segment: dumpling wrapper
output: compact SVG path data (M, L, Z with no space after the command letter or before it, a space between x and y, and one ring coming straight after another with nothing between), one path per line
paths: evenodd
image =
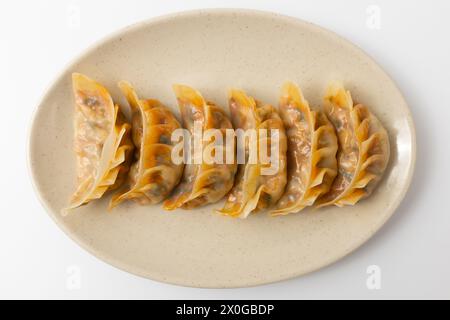
M215 163L206 163L203 159L198 163L186 163L181 183L177 186L170 198L164 202L164 209L169 210L173 210L177 208L190 209L219 201L227 194L232 187L237 166L235 162L228 164L224 159L223 164ZM225 157L228 148L235 147L230 145L226 144L226 130L233 128L229 119L222 109L210 102L205 101L201 94L194 89L184 85L174 85L173 88L177 98L184 126L191 134L192 139L194 136L194 124L197 120L204 132L209 129L219 129L222 134L224 145L216 148L216 152L218 152ZM203 148L211 143L207 141L203 141Z
M140 100L133 87L128 82L122 81L118 85L129 103L132 113L132 135L134 144L136 148L135 157L135 161L132 165L128 177L128 185L127 189L116 194L111 198L110 208L114 207L126 200L132 200L143 205L159 203L166 198L178 183L181 177L184 165L174 163L171 158L171 154L173 147L171 139L172 133L181 126L171 111L157 100Z
M91 79L79 73L74 73L72 77L75 100L75 116L74 123L75 129L74 148L77 158L77 188L70 201L69 207L61 211L65 215L71 210L87 203L95 199L101 198L106 191L118 188L124 181L128 172L133 148L130 133L131 126L126 121L118 106L114 104L109 92L103 86Z
M248 96L241 90L230 90L229 99L229 105L233 123L235 129L251 130L255 130L257 134L257 161L249 161L251 156L250 145L247 140L245 147L246 160L244 164L239 164L235 185L231 191L222 209L217 212L234 217L247 218L252 212L256 212L262 209L268 208L276 203L282 195L286 184L286 156L287 144L284 126L275 108L269 105L265 105L256 102L253 98ZM271 164L262 163L260 157L260 147L263 143L267 145L266 151L271 150L271 130L278 130L278 148L279 153L277 158L279 162L277 172L270 175L262 175L262 168L267 167ZM260 129L270 131L265 138L261 138L259 134Z
M272 215L284 215L297 212L308 206L312 206L318 197L328 191L337 173L336 153L338 148L337 139L333 126L324 114L319 111L311 111L308 103L303 96L301 91L295 83L287 82L282 88L279 107L279 111L285 127L288 141L288 181L285 192L274 210L270 211Z
M374 188L381 178L389 161L390 149L388 135L381 123L366 107L361 104L354 105L350 92L345 90L341 83L333 83L328 88L324 100L324 109L327 116L336 128L339 144L339 148L337 156L338 164L338 173L328 193L322 196L318 201L318 207L333 205L341 207L347 205L354 205L360 200L370 195Z

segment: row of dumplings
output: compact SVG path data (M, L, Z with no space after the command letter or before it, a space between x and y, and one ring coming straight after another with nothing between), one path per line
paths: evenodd
M255 100L241 90L232 89L229 94L229 107L231 118L219 107L203 98L199 92L187 86L173 85L179 106L183 127L178 121L171 111L159 101L151 99L141 99L129 83L124 81L118 83L131 109L131 124L127 122L118 105L114 103L107 89L93 80L76 72L72 77L75 100L75 126L74 149L77 160L77 188L65 213L104 195L106 191L116 190L110 201L110 209L127 200L133 200L143 205L163 202L164 209L173 210L177 208L190 209L216 202L227 196L224 206L219 212L226 215L244 218L262 209L269 209L272 215L284 215L297 212L308 206L351 205L370 195L386 168L389 158L389 142L387 133L378 119L362 104L354 104L349 91L339 84L333 84L328 87L324 100L323 111L313 111L297 85L288 81L282 88L278 109ZM262 166L260 162L239 164L199 163L177 164L172 161L171 154L174 147L170 137L174 130L184 127L192 133L195 121L200 121L204 130L218 129L225 133L225 129L279 129L279 167L273 175L261 175Z

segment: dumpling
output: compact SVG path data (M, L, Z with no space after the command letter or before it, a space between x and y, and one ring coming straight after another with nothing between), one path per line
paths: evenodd
M270 105L259 103L240 90L231 90L229 97L229 105L233 123L236 129L241 129L247 132L256 132L256 143L245 139L245 163L240 162L235 184L226 201L224 206L219 212L223 214L235 217L246 218L251 213L263 209L268 208L276 203L282 195L286 184L286 156L287 144L284 126L275 108ZM261 156L264 152L260 152L265 145L266 151L270 153L271 159L274 152L276 163L264 161ZM264 171L275 164L273 172ZM264 131L270 132L270 134L260 135ZM273 141L277 142L274 146ZM255 151L257 155L253 156Z
M296 84L289 82L282 87L279 109L280 114L286 129L288 144L288 181L285 192L277 204L276 209L270 212L274 215L283 215L297 212L308 206L312 206L317 198L328 191L337 173L336 153L338 148L336 135L332 125L325 115L319 111L311 111L308 103L303 96Z
M182 180L169 199L164 202L164 208L167 210L173 210L177 208L190 209L216 202L223 198L229 191L232 188L237 165L234 160L227 164L227 161L207 162L203 158L196 162L195 146L190 150L192 161L188 162L185 166ZM220 155L224 156L229 148L235 147L225 142L226 130L232 130L232 125L228 117L222 109L210 102L206 102L199 92L187 86L181 85L174 85L173 88L177 98L184 126L190 133L191 139L195 139L195 128L198 127L204 132L210 129L216 129L225 144L216 148L215 152ZM207 146L211 143L202 138L201 142L203 147Z
M129 170L133 147L130 135L130 125L126 121L118 106L114 104L112 99L106 88L89 78L79 73L74 73L72 77L75 100L75 127L74 148L77 158L77 188L70 201L69 207L63 210L64 215L70 210L99 198L108 190L116 189L123 183Z
M123 201L130 199L135 201L143 205L148 204L155 204L160 202L167 197L180 180L184 164L175 164L171 158L171 154L173 147L171 139L172 133L181 126L171 111L157 100L140 100L134 89L128 82L122 81L119 86L126 98L131 108L132 114L132 136L134 144L136 148L135 157L135 161L132 165L128 177L128 189L113 196L110 205L111 208L116 206Z
M354 105L350 92L345 90L341 84L333 84L328 87L324 100L325 113L336 128L339 144L339 148L337 156L338 166L338 173L328 193L321 197L318 201L318 206L335 205L341 207L347 205L353 205L363 198L369 196L385 171L389 158L390 151L388 135L380 122L366 107L361 104Z

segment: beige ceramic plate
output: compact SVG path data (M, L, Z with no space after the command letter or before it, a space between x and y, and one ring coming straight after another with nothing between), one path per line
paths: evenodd
M379 66L358 48L330 32L299 20L269 13L241 10L209 10L183 13L155 19L122 30L89 50L65 70L50 88L37 109L31 131L29 157L31 171L38 194L53 219L73 239L92 254L115 266L132 273L160 281L196 287L240 287L262 284L298 276L320 268L341 258L369 239L393 213L404 196L411 180L415 157L415 141L413 121L405 101L393 82ZM121 206L111 213L106 212L108 198L83 207L68 217L62 217L59 212L65 206L74 187L75 169L72 148L72 127L73 103L70 74L75 71L86 74L107 86L117 101L124 102L116 86L117 81L124 79L134 84L141 96L158 98L176 110L176 101L171 90L171 83L178 82L188 84L197 88L209 99L226 107L226 91L232 86L240 87L262 100L276 104L281 84L287 79L299 83L312 106L319 106L325 87L330 80L339 79L352 91L355 100L367 104L389 130L391 146L391 158L385 177L372 196L353 207L324 209L275 218L262 214L252 216L246 220L228 218L213 214L214 205L191 211L164 212L160 205L143 207L130 203Z

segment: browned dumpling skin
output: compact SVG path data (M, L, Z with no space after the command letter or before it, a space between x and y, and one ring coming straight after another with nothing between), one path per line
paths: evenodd
M202 161L186 164L181 183L177 187L169 199L164 202L164 209L169 210L173 210L177 208L190 209L202 206L219 201L229 192L233 185L237 165L234 160L232 163L208 163L202 160ZM222 136L225 142L226 129L233 129L232 125L226 113L220 108L211 102L207 102L198 91L190 87L183 85L174 85L173 88L177 98L184 126L193 136L194 132L194 124L197 120L201 126L204 133L209 129L218 129ZM226 154L226 149L232 146L226 144L220 153ZM208 146L209 142L204 142L204 147Z
M285 192L274 210L271 211L272 215L284 215L297 212L308 206L312 206L318 197L328 191L337 173L336 153L338 148L336 135L333 126L324 114L319 111L311 111L309 105L296 84L287 81L282 88L279 106L279 111L286 129L288 144L288 181Z
M66 214L71 210L101 197L106 191L118 188L124 181L129 170L133 147L130 135L131 126L127 123L118 106L114 104L109 92L103 86L91 79L79 73L74 73L72 77L75 100L75 127L74 148L77 158L77 190L73 195L68 208L63 209L62 213Z
M260 129L269 131L273 130L277 132L278 154L277 153L278 164L276 172L269 174L262 174L262 170L270 164L260 162L259 149L262 145L267 144L267 150L271 151L271 143L270 136L261 139L258 133L256 144L258 152L258 158L256 162L248 161L251 157L250 144L246 140L245 149L245 164L239 164L238 172L235 184L227 199L223 208L217 212L234 217L246 218L253 212L268 208L275 204L279 199L283 193L286 183L286 153L287 145L285 131L283 124L275 108L270 105L266 105L256 102L253 98L248 96L241 90L231 90L229 96L229 105L233 123L236 129L250 130L254 130L259 133Z
M132 114L132 135L135 148L135 160L131 167L128 177L128 185L127 189L120 192L113 196L110 204L110 208L114 207L123 201L128 200L132 200L142 205L158 203L167 198L174 188L179 183L183 169L183 164L175 164L171 158L171 154L173 147L171 136L173 132L181 127L179 123L170 110L157 100L143 100L139 98L131 84L122 80L119 85L131 108Z
M324 105L325 113L335 127L339 143L339 148L337 156L338 164L338 174L328 193L321 197L318 201L318 207L330 205L342 206L355 204L360 200L370 195L376 185L381 178L386 168L390 153L388 134L378 119L366 107L361 104L354 105L350 92L345 90L341 83L333 83L328 89L324 99Z

